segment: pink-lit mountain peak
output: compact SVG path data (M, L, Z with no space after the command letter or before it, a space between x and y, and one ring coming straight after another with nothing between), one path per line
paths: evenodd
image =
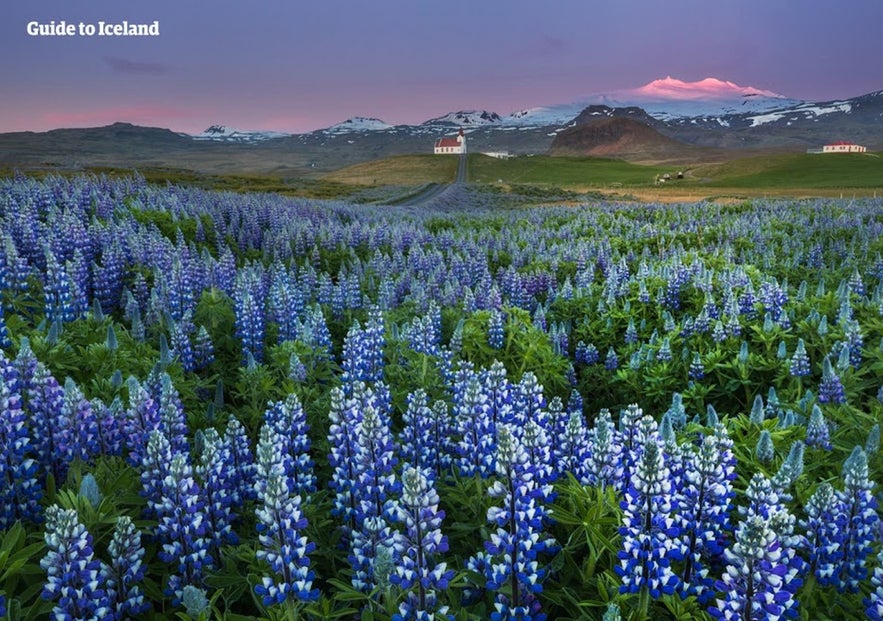
M731 99L749 96L761 96L773 98L783 98L783 96L771 91L760 89L750 86L745 87L732 82L710 77L694 82L686 82L669 76L663 79L657 79L643 86L618 93L651 99L697 100Z

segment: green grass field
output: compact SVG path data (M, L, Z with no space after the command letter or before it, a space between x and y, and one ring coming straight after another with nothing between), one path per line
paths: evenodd
M883 158L876 154L784 154L737 159L723 164L699 167L692 171L692 175L705 185L715 187L769 189L804 189L883 188Z
M527 185L552 186L567 189L607 188L620 184L624 186L652 186L656 176L666 173L675 174L675 170L670 167L648 166L634 164L620 160L597 158L552 157L543 155L521 156L503 160L481 155L470 155L468 181L480 183L501 184L508 186Z

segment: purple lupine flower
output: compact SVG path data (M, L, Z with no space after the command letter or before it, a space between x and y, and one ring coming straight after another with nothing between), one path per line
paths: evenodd
M843 504L845 509L846 525L843 534L843 560L838 573L838 589L842 592L858 592L860 583L867 577L868 571L866 564L867 558L871 553L879 522L877 510L878 502L872 491L874 486L873 482L869 479L867 455L861 447L856 447L844 463L842 475L845 489L837 493L838 500Z
M310 568L309 553L315 549L315 543L309 542L303 533L307 526L307 521L300 508L301 497L291 494L286 485L287 475L278 469L272 469L259 497L260 503L255 512L258 522L257 526L260 548L256 554L257 560L266 562L272 572L273 576L262 576L261 583L255 586L255 593L261 597L264 606L282 604L289 600L308 601L318 599L318 590L312 588L314 573Z
M438 508L439 498L430 478L421 469L410 466L405 467L402 477L403 488L401 504L397 508L397 521L405 525L405 532L398 542L397 556L399 560L389 581L406 592L405 600L399 605L399 612L392 617L397 621L404 621L431 618L438 614L445 615L448 607L438 605L437 591L445 591L454 574L453 570L447 570L444 562L436 563L436 556L448 550L447 537L442 534L440 527L446 513Z
M129 377L128 384L129 406L126 410L123 425L123 430L127 448L127 461L130 465L137 466L143 461L149 436L151 432L160 428L161 418L158 404L134 377Z
M316 477L313 471L313 461L310 456L311 444L309 436L309 426L306 421L306 415L297 394L292 393L283 401L271 403L264 415L265 422L283 439L280 456L283 460L285 474L289 477L285 485L293 495L308 495L316 490Z
M210 543L206 536L206 516L201 492L193 477L192 470L184 454L176 454L172 458L161 487L161 500L156 509L158 520L155 536L161 547L157 555L160 561L171 566L171 572L165 594L172 597L174 605L180 605L181 591L186 585L201 586L205 570L214 566Z
M734 545L724 551L727 566L717 587L724 597L716 600L717 606L708 609L713 618L736 621L762 621L795 616L797 603L792 593L801 582L790 570L787 561L787 552L780 536L774 529L774 521L759 514L748 516L737 528Z
M839 580L838 572L843 560L843 536L846 531L846 514L845 507L837 497L835 490L829 483L823 482L817 488L815 492L808 500L805 507L807 518L800 523L805 533L805 544L809 551L809 567L820 586L827 586L837 584Z
M201 450L195 471L203 497L209 541L216 549L225 544L235 545L240 541L231 524L237 519L233 510L235 501L233 490L235 479L235 469L230 467L232 460L228 447L214 428L207 428L201 431Z
M229 454L231 474L230 491L232 498L233 507L241 507L245 501L256 497L254 489L255 475L255 465L246 430L236 417L231 415L228 420L224 438L225 449Z
M97 619L112 618L114 614L107 592L109 574L108 568L95 558L92 537L80 521L75 509L63 509L54 504L45 511L46 520L44 538L48 551L40 561L40 567L48 573L41 595L44 600L57 602L52 611L55 619Z
M541 568L537 558L538 554L555 549L555 541L541 529L547 518L547 511L539 499L552 495L549 486L539 486L534 476L534 467L511 425L503 424L497 430L496 480L488 491L490 496L501 500L501 506L493 506L488 511L487 520L497 528L485 545L489 557L484 566L488 589L496 591L495 608L490 617L494 621L502 621L506 619L544 620L547 616L541 612L538 596L548 570Z
M614 568L624 583L620 587L620 593L638 593L645 589L652 599L658 599L663 594L673 594L680 583L670 566L671 560L680 560L683 556L683 546L680 541L680 530L672 514L672 485L669 479L669 470L657 438L651 436L645 440L628 483L624 500L620 503L623 510L623 525L619 530L623 538L623 549L618 553L619 565Z
M733 443L728 436L725 426L718 424L712 434L706 435L698 446L690 446L684 464L684 485L677 503L680 508L678 519L685 552L680 592L682 596L696 595L701 604L708 602L713 593L714 581L709 575L709 568L721 558L730 527L729 516L731 501L734 495L731 483L735 477L735 461L731 448Z
M19 389L18 372L0 352L0 530L4 530L20 519L39 522L40 512L39 501L42 493L38 478L38 463L30 457L30 442L26 425L27 419L21 403Z
M111 541L108 546L108 553L112 560L109 572L114 586L113 591L112 605L117 619L126 619L146 613L152 605L146 600L140 584L144 580L145 568L143 562L145 551L141 543L141 534L128 516L121 516L117 519Z
M841 404L846 402L845 391L840 379L831 366L830 360L827 356L823 362L823 369L822 380L819 387L819 392L818 399L819 403L824 403Z

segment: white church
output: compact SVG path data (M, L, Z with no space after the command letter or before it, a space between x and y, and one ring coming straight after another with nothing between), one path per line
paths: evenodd
M434 154L462 154L466 153L466 143L465 134L462 127L456 137L445 137L437 139L434 146Z

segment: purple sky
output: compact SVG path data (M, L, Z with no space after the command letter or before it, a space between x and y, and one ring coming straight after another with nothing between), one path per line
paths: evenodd
M668 75L690 82L711 76L801 99L822 100L849 97L883 89L883 64L879 34L883 16L883 0L668 0L548 0L375 0L212 0L154 0L148 3L114 0L34 0L3 3L0 21L0 132L103 125L119 120L195 133L216 122L239 128L301 132L320 128L357 115L378 117L390 123L418 122L458 109L485 109L504 114L527 107L573 101L585 95L635 87ZM28 37L27 22L53 20L75 22L160 22L161 36L154 38Z

